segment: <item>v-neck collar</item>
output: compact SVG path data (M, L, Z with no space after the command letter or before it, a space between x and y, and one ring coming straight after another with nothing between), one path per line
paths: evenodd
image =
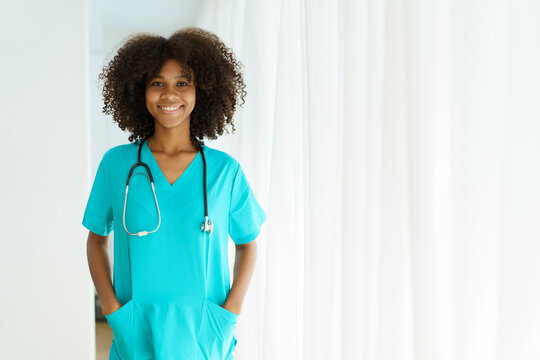
M171 185L169 182L160 167L152 152L149 148L146 141L143 144L143 151L150 162L149 166L153 167L152 172L155 175L156 171L158 176L154 175L154 181L159 181L165 188L170 189L174 188L181 182L186 178L199 161L197 160L201 155L201 151L199 150L196 155L187 167L177 179ZM141 161L145 161L141 157Z

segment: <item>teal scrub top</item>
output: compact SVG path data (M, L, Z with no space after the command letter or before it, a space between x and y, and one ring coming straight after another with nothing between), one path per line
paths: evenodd
M82 224L92 232L104 236L114 231L114 258L113 285L117 297L123 307L105 316L114 334L109 359L161 360L188 359L232 360L237 340L234 333L238 315L222 307L230 290L230 279L228 257L228 235L237 244L245 244L258 237L261 225L266 221L266 214L259 204L238 161L226 153L203 145L207 168L208 215L213 222L213 233L201 232L201 224L204 220L203 159L200 151L179 178L171 185L163 174L145 141L141 150L141 161L147 164L154 178L155 190L161 216L160 228L154 233L143 236L130 235L124 230L123 218L126 183L129 171L137 160L138 142L113 147L105 153L99 165L84 214ZM134 170L130 183L125 213L125 224L129 232L150 231L156 228L159 218L152 190L144 168L140 166Z

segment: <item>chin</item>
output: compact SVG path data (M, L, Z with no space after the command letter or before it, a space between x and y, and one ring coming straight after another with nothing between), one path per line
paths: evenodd
M170 129L175 128L180 126L186 122L185 120L180 120L182 121L170 122L162 121L158 121L160 127Z

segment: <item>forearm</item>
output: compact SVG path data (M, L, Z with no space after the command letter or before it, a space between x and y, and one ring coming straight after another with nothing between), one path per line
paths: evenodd
M257 254L257 247L256 240L254 240L249 243L244 245L238 245L236 248L236 253L234 267L234 280L230 291L226 301L223 307L224 307L233 312L239 314L241 310L244 299L248 289L255 266Z
M113 312L121 306L121 305L116 297L111 279L111 274L106 237L101 237L95 234L89 234L87 245L87 255L89 267L92 279L98 295L103 311L105 315Z

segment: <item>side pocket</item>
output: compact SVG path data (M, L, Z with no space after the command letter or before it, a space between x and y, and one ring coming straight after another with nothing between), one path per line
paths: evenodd
M201 326L198 340L203 358L210 359L225 359L231 351L231 348L235 339L234 334L236 323L237 323L238 315L227 310L215 303L206 299L203 309Z
M121 319L123 315L122 314L126 312L131 305L132 305L133 299L131 299L118 309L112 313L104 316L109 324L113 323L117 323L122 321Z
M236 314L209 300L207 300L208 305L211 311L217 312L218 313L226 320L234 324L236 324L238 319L239 314Z
M105 316L106 319L113 333L113 345L118 354L121 359L131 359L133 351L133 331L132 327L133 323L133 299L131 299L120 308L114 312Z

